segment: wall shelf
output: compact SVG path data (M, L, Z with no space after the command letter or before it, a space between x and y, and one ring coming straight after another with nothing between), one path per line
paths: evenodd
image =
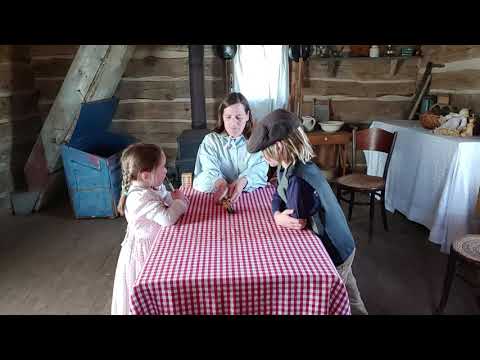
M399 65L402 61L414 58L419 60L422 56L386 56L373 58L369 57L323 57L315 56L310 58L315 60L320 61L328 62L328 71L329 77L335 77L338 66L340 61L344 60L363 61L390 61L390 67L389 76L391 77L395 76Z
M400 59L402 60L416 58L422 58L422 56L415 55L417 56L386 56L376 57L360 56L338 57L330 57L312 56L308 59L323 60L327 60L325 61L332 60L374 60L372 61L385 60Z

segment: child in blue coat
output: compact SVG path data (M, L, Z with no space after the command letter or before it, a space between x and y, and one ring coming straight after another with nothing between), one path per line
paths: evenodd
M277 190L272 199L272 211L277 225L293 229L309 228L320 238L344 282L348 293L352 314L368 314L361 297L352 270L352 265L355 253L355 243L343 212L331 188L320 169L311 160L314 155L312 148L297 116L283 109L278 109L269 114L254 127L246 149L250 152L262 151L265 158L269 165L278 168L277 176L278 180Z

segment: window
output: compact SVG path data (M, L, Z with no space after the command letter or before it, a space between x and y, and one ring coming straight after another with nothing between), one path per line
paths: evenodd
M288 93L289 89L288 80L288 45L239 45L237 53L233 60L233 74L234 82L233 87L234 91L242 93L247 99L252 109L252 113L255 120L260 120L271 111L280 108L286 108L288 104Z

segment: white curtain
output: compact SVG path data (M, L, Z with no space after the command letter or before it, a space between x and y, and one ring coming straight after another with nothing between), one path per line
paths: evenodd
M289 69L288 56L288 45L240 45L236 54L233 60L233 73L234 81L233 88L235 92L241 92L247 99L252 109L252 113L255 120L259 121L270 112L279 108L286 108L288 104L289 89L288 78Z

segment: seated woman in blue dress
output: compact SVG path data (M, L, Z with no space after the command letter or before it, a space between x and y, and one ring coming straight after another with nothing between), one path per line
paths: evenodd
M241 196L242 192L250 192L267 185L267 174L270 167L263 157L262 152L252 154L247 151L247 141L250 136L253 124L253 120L251 110L247 100L241 93L232 93L219 105L217 123L212 132L205 136L199 148L196 160L193 183L193 188L199 191L213 193L216 202L220 202L227 196L233 204Z

